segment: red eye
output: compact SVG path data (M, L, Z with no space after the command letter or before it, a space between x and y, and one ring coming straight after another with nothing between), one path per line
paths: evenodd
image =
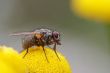
M53 37L56 39L59 39L59 34L60 36L59 32L54 31L53 33Z
M58 34L57 35L56 33L55 38L58 38Z

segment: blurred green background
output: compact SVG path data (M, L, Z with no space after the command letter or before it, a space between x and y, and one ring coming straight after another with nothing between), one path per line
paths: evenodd
M58 51L62 52L67 58L69 60L73 73L110 73L110 47L108 29L103 24L105 23L101 23L93 21L89 21L79 17L72 12L70 8L70 5L69 0L0 0L0 44L10 46L15 48L19 51L22 50L22 45L21 40L22 36L15 37L11 36L8 35L15 32L31 31L37 28L48 28L56 30L60 32L61 34L62 45L60 46L58 46Z

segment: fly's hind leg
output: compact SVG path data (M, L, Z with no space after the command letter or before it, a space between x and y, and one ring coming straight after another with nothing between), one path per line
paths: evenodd
M53 49L56 55L59 60L60 61L61 61L56 51L56 44L55 42Z
M26 52L23 57L24 59L27 54L29 49L28 50L29 46L28 47L29 43L26 42L25 38L22 38L22 45L23 49L26 49Z
M27 47L26 52L23 57L24 59L25 57L26 56L28 52L28 48Z

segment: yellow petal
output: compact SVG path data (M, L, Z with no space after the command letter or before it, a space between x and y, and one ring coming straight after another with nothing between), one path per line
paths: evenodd
M16 51L12 48L4 46L0 46L0 60L4 62L4 63L15 71L15 73L26 73L26 67L24 63L22 58L21 57L18 53L17 51ZM1 66L1 65L0 64L0 66Z
M49 61L49 63L46 58L43 50L42 47L31 47L33 48L29 48L29 52L27 54L24 58L25 63L29 69L30 73L72 73L68 62L66 58L61 54L57 52L59 57L60 57L61 62L60 60L59 62L59 60L55 53L52 49L48 48L45 48L46 54ZM26 50L22 52L21 54L22 58L26 52Z
M14 70L4 63L5 62L0 61L0 73L15 73Z

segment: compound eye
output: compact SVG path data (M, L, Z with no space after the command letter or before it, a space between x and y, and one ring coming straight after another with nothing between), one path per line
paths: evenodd
M55 38L58 38L58 34L57 35L56 33Z
M60 34L57 34L57 39L60 39Z
M58 32L53 32L53 35L55 39L59 39L60 35Z

